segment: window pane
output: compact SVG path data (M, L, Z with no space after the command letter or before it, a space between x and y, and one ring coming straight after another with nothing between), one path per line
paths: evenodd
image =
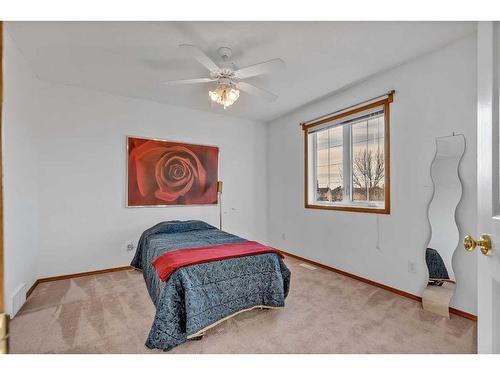
M342 146L334 146L336 147L331 147L329 150L329 164L342 164L343 156L343 150Z
M377 117L369 120L368 123L368 139L374 139L383 138L384 136L384 118L383 116L379 116Z
M328 166L329 164L329 151L326 147L325 149L318 149L317 152L317 165L320 166Z
M328 141L329 143L328 134L328 130L323 130L316 133L317 143L317 149L324 149L328 148Z
M351 130L352 128L352 143L355 144L362 142L365 142L367 139L367 121L361 121L363 122L358 122L352 125Z
M327 202L342 201L343 197L342 169L343 155L343 128L340 126L323 130L316 133L316 174L317 178L316 185L316 201Z
M385 169L386 164L385 153L387 138L385 132L389 124L385 122L385 116L392 98L388 98L383 104L371 108L361 107L357 110L347 112L343 115L338 115L332 120L323 121L319 124L305 127L306 133L306 140L311 147L306 147L307 176L306 197L306 207L323 206L331 206L328 208L362 212L364 208L374 209L366 212L389 213L389 206L385 199L386 180Z
M328 166L318 166L317 169L317 186L323 188L328 187L329 179L329 175L328 170L329 170Z
M384 188L385 174L384 145L384 138L379 138L377 139L368 141L367 147L368 149L368 153L372 159L371 166L370 179L370 183L368 191L368 201L384 201L384 197L385 193Z
M343 128L342 126L339 126L329 129L330 147L337 146L342 146L343 142Z
M366 120L352 125L352 197L353 201L384 201L385 195L384 187L385 177L384 144L384 116L379 117Z
M352 148L351 152L352 158L352 201L367 201L367 181L366 164L367 162L366 157L367 127L367 121L362 121L352 125L351 131L352 137Z
M331 197L330 201L343 201L343 195L342 172L342 164L332 164L330 167L330 181L329 185L331 192Z

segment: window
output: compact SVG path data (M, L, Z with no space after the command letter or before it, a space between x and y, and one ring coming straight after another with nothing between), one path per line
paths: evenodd
M387 98L329 117L307 124L303 125L305 137L305 208L312 208L367 212L390 214L389 123L389 105L392 101L392 93Z

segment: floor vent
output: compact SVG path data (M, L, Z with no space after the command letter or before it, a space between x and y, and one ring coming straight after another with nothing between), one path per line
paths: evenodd
M12 295L12 317L15 316L24 304L26 300L26 296L27 288L25 283L22 283L16 290Z
M298 265L309 270L316 270L317 268L309 264L303 263L301 263Z

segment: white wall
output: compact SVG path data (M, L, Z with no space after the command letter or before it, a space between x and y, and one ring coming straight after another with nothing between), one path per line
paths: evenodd
M435 52L376 76L347 90L274 121L270 124L268 145L269 167L269 182L268 234L270 244L290 252L420 296L427 281L427 270L424 259L424 253L430 232L426 212L432 189L429 169L434 153L434 138L455 132L465 134L467 146L460 170L464 186L463 197L457 211L461 239L466 233L476 233L476 190L475 186L476 164L475 104L476 100L476 55L475 36L471 36ZM304 209L303 192L303 136L299 123L385 92L391 89L397 90L391 109L391 215L380 215L309 209ZM454 258L454 268L457 279L457 290L451 306L476 314L476 255L467 253L458 245ZM416 262L417 274L408 273L408 261ZM379 221L380 250L376 249L377 233L377 221Z
M218 208L214 206L182 206L162 208L125 208L126 160L126 135L132 135L213 145L220 147L220 177L224 182L223 198L225 230L254 240L267 241L266 203L266 128L265 124L192 110L49 83L41 83L40 98L44 111L39 125L41 130L37 142L38 150L37 165L41 172L39 178L39 229L40 255L38 263L39 277L128 265L133 254L125 251L127 241L132 240L136 243L142 231L163 220L184 219L197 219L204 220L214 225L218 225Z
M220 178L224 181L223 204L225 212L223 229L241 236L265 242L267 238L266 148L267 126L262 123L71 87L36 80L15 48L11 40L7 39L5 54L6 97L4 110L5 116L5 200L7 293L23 282L30 286L36 278L128 265L134 253L125 250L127 241L132 240L136 244L141 232L160 221L178 219L201 219L218 226L218 206L180 206L161 208L125 208L126 167L126 135L132 135L214 145L220 148Z
M264 124L192 110L49 83L37 81L7 35L5 50L4 162L6 290L8 295L24 281L29 287L36 278L127 265L133 254L124 251L127 240L136 241L143 230L161 220L198 218L217 224L217 207L125 208L125 135L133 135L218 145L221 151L220 176L224 183L225 229L236 234L272 244L282 249L415 294L421 294L426 282L427 272L424 261L424 251L429 234L426 209L431 190L429 167L434 153L434 137L458 132L466 134L467 146L461 168L464 185L464 196L458 208L458 221L461 237L476 230L475 154L475 38L471 37L373 78L344 92L272 122L268 129ZM391 151L392 212L390 216L303 209L303 138L298 123L386 91L392 88L397 90L392 108ZM465 252L459 247L453 260L459 286L451 305L472 313L476 313L476 256ZM417 274L407 273L408 260L417 262ZM380 230L380 250L375 249L378 219Z
M11 314L15 313L12 304L12 295L24 282L29 288L37 278L35 265L38 253L38 241L37 237L38 223L38 168L35 162L38 157L35 144L36 127L38 126L38 110L36 93L38 83L8 34L4 32L4 84L3 133L3 162L4 174L3 178L4 196L5 297L7 313Z

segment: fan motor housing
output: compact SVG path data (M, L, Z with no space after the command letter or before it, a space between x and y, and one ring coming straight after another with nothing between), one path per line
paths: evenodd
M232 49L228 47L223 47L225 46L221 47L217 50L223 61L228 61L232 56Z

